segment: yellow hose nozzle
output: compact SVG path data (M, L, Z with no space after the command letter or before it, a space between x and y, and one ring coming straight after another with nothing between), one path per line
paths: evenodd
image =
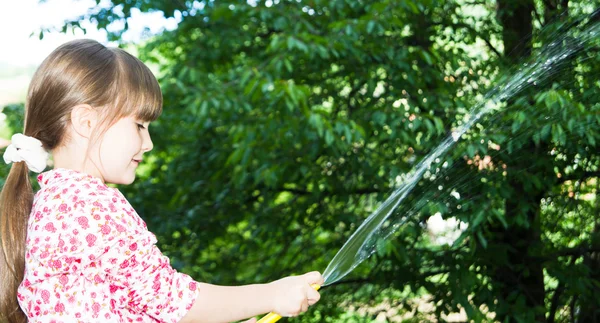
M282 318L281 317L281 316L273 312L270 312L258 321L256 322L259 323L272 323L277 321ZM321 286L317 284L314 284L310 286L312 287L317 291L319 290Z

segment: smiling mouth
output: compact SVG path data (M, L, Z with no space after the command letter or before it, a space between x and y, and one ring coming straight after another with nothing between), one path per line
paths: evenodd
M132 160L136 163L141 163L142 160L140 159L134 159Z

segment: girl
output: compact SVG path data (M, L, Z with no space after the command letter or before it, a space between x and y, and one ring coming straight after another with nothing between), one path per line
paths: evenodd
M297 315L319 300L319 295L310 285L323 283L323 277L317 272L286 278L267 284L227 287L194 282L189 276L176 272L156 247L156 239L122 194L105 183L128 184L133 183L136 168L153 145L148 131L149 123L161 115L162 97L157 80L142 62L120 49L108 48L92 40L79 40L67 43L55 50L40 66L33 77L27 96L24 134L16 134L4 155L5 162L13 164L0 197L0 229L2 253L0 259L0 321L17 322L152 322L229 322L271 311L287 316ZM28 171L40 172L46 167L48 151L52 153L55 169L38 175L40 189L34 196L28 177Z

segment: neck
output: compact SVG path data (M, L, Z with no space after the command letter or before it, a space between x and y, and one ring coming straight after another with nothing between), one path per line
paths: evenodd
M82 145L65 145L51 151L53 158L54 168L61 168L70 169L91 175L104 181L97 169L87 157L87 148Z

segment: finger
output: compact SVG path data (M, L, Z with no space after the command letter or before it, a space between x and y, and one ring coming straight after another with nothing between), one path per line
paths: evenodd
M301 306L297 308L295 308L297 309L292 312L291 312L286 316L289 317L294 317L298 316L301 312Z
M317 271L312 271L314 272L311 272L304 274L304 276L306 280L309 284L314 284L323 285L324 281L324 279L322 275Z
M310 305L312 305L316 303L320 300L320 293L317 291L311 288L309 288L306 294L309 306Z
M309 306L307 300L303 301L305 302L302 302L300 313L303 313L307 311Z

